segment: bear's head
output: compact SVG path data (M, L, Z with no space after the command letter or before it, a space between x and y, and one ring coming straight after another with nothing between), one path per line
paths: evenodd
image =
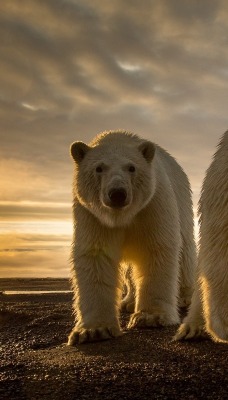
M81 205L85 207L104 224L112 227L129 225L133 219L148 203L154 194L155 188L155 183L154 170L152 167L155 151L155 145L149 141L142 140L137 136L130 133L119 131L115 132L112 131L99 134L90 145L80 142L74 142L71 146L71 154L75 162L74 195Z

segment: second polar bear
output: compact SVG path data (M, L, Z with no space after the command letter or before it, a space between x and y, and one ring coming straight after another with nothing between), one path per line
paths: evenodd
M218 149L210 166L207 171L203 184L199 205L200 223L200 244L198 268L198 279L194 293L191 306L187 316L180 327L174 339L176 340L185 339L189 339L203 335L206 331L212 338L215 342L224 342L228 343L228 131L226 131L219 144Z
M68 345L90 341L107 339L121 335L118 315L121 301L121 265L130 263L133 267L133 277L135 288L135 308L129 323L129 327L155 327L179 323L178 308L179 282L182 301L188 303L192 293L196 255L193 233L193 218L191 192L187 177L175 160L163 149L151 142L142 139L136 135L123 131L111 131L100 134L88 145L82 142L75 142L71 147L71 153L75 162L75 171L73 191L74 236L72 250L72 278L74 289L74 306L76 323L69 337Z

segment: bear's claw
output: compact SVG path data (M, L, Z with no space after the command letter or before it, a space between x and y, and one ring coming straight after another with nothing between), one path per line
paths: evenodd
M144 328L157 327L166 326L179 323L178 318L172 319L166 315L161 313L157 313L151 314L144 312L137 312L132 315L129 322L128 327L129 329L134 328Z
M175 341L188 340L201 338L207 336L205 330L204 326L192 323L182 323L178 329L175 335L172 340Z
M117 337L122 335L122 332L118 329L120 328L112 327L99 328L91 329L80 328L75 327L72 331L69 336L68 341L68 345L73 346L77 344L79 344L98 341L107 340L112 338Z

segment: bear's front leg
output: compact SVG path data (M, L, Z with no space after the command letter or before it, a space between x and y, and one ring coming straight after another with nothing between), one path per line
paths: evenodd
M192 298L191 304L187 315L178 329L173 339L174 341L183 340L189 340L205 336L205 324L203 316L202 301L201 302L200 291L199 282L196 283L195 289Z
M121 332L118 319L118 312L120 299L119 278L118 264L117 266L104 249L98 248L87 251L88 255L76 253L74 260L73 280L74 290L74 309L76 317L76 324L71 333L68 340L68 345L74 345L78 343L82 343L110 339L110 338L120 336Z
M206 326L206 330L211 337L215 342L219 342L228 343L228 283L227 266L226 259L222 257L220 251L220 255L222 262L217 261L217 266L215 261L210 264L210 260L207 264L208 270L207 269L202 273L201 278L202 300L203 305L204 315ZM216 264L216 268L214 267Z
M164 254L157 254L157 257L151 260L141 259L136 266L135 276L136 292L136 296L135 313L131 316L128 327L130 328L145 327L155 327L172 325L179 323L179 319L177 303L178 287L178 254L170 252L165 263Z

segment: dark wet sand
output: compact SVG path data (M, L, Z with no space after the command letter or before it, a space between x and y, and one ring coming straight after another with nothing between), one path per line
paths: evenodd
M118 400L131 399L228 399L228 346L224 344L215 344L209 340L187 343L172 343L171 339L175 331L175 327L160 329L126 331L126 325L129 318L127 314L121 314L121 324L126 333L120 338L108 341L90 344L84 344L73 348L66 346L67 337L73 325L73 318L71 308L72 294L45 294L41 295L0 295L0 399L14 400L27 399L31 400L42 399L78 399L101 399L105 400L114 399Z

